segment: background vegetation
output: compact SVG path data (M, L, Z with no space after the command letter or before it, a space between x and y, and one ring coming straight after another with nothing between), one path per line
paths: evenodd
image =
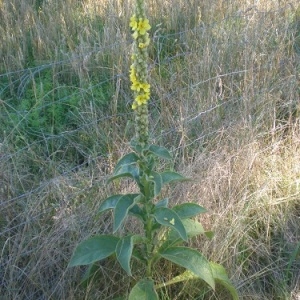
M300 123L299 119L300 107L300 8L297 0L237 0L221 1L179 0L165 1L149 0L149 16L151 23L150 78L152 89L151 110L151 135L155 142L173 150L175 169L194 180L190 183L171 187L172 203L195 201L207 208L209 213L201 217L201 222L216 233L213 240L195 240L193 244L212 260L225 266L242 299L300 299ZM131 41L128 21L132 11L131 0L65 0L0 0L0 271L0 299L111 299L129 288L121 269L109 260L99 266L94 279L79 285L86 268L65 268L77 243L98 232L111 232L111 225L104 216L100 221L96 213L102 200L120 186L126 194L135 188L129 183L120 181L119 186L104 184L117 160L129 150L128 144L133 134L130 85L128 75ZM229 299L219 287L214 294L194 280L187 284L163 289L161 299ZM179 271L170 265L160 265L167 280Z

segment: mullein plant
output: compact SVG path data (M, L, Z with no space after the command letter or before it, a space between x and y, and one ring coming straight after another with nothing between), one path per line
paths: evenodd
M184 281L200 279L207 283L214 290L216 282L223 284L228 290L234 299L238 299L237 293L227 276L225 269L220 265L209 261L197 250L186 246L191 238L200 235L211 237L211 233L204 230L201 224L194 217L205 212L204 208L196 203L183 203L170 207L169 199L160 196L164 185L189 180L180 174L171 170L157 171L156 165L163 160L172 161L172 156L166 148L149 143L148 124L148 102L150 98L150 85L148 81L148 47L150 43L149 32L151 27L145 13L145 5L144 0L136 0L134 13L130 20L130 26L133 33L133 47L131 59L130 74L131 87L134 97L132 108L135 114L135 124L136 136L131 143L132 152L127 154L119 160L109 181L119 180L121 178L129 178L135 182L138 192L130 194L117 194L110 196L102 202L99 208L99 213L103 213L109 210L113 210L113 233L94 236L80 243L75 250L68 266L90 265L89 271L95 270L95 263L111 256L117 260L128 276L132 276L132 268L134 260L139 261L139 265L145 266L142 273L139 269L140 278L133 277L132 288L124 293L124 297L117 299L141 300L146 299L150 300L159 299L157 291L162 287ZM157 282L155 276L159 270L158 263L162 258L185 269L183 273L166 282ZM141 233L129 232L120 234L125 231L124 224L128 216L135 218L141 225Z

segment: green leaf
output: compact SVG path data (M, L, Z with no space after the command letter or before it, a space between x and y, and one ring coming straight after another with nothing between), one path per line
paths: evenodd
M144 220L143 216L144 218L143 212L140 207L136 204L134 205L129 209L129 213L137 217L142 221L144 221Z
M163 184L166 184L177 181L186 181L191 180L187 178L178 173L171 171L165 171L160 174L162 178Z
M113 232L115 233L119 228L124 220L128 214L129 210L135 205L136 194L127 194L129 195L124 195L120 198L115 207L114 214Z
M177 205L173 207L173 209L178 215L181 219L184 219L193 217L201 213L205 213L206 211L206 209L199 205L194 203L182 203L184 204Z
M130 142L130 146L138 153L140 154L143 150L145 148L141 146L139 142L135 139L132 139Z
M123 195L121 194L115 194L117 195L113 195L105 199L101 204L98 212L101 213L105 211L110 209L114 209L117 203L122 196L123 198Z
M160 192L162 188L162 184L163 184L161 175L159 173L152 171L149 178L149 181L152 181L154 184L154 197L156 197Z
M136 153L132 152L128 154L127 154L120 159L117 163L114 170L114 173L118 171L118 169L119 169L124 166L127 165L134 163L137 163L139 159L139 157Z
M159 207L154 210L154 216L157 222L162 225L170 227L176 230L180 236L184 241L187 241L187 236L186 231L179 216L171 209L163 207Z
M194 220L190 219L183 219L185 220L181 220L184 227L189 238L200 235L201 234L205 234L205 232L201 224L198 222ZM178 232L172 228L167 234L166 232L166 238L165 240L160 247L160 250L162 250L172 246L178 245L182 243L182 240Z
M227 275L225 268L221 265L211 262L210 263L210 264L213 276L216 281L217 282L222 285L229 291L232 296L233 300L238 300L239 298L237 292L235 288L230 281Z
M99 236L95 236L84 241L79 244L75 250L72 256L68 266L71 267L81 265L87 265L100 260L104 259L114 253L118 242L120 238L110 235L103 235Z
M148 149L151 153L160 158L166 159L167 160L171 160L172 158L171 154L169 152L166 148L155 145L150 145Z
M192 272L207 283L214 289L215 287L215 283L212 272L210 264L207 260L201 253L196 250L190 248L184 247L171 247L166 249L161 252L159 252L160 256L166 259L171 261L176 264L181 266Z
M130 277L131 275L130 260L132 255L133 247L133 236L131 235L129 236L127 236L120 239L116 247L116 255L117 259L122 267L127 273Z
M220 265L212 262L210 262L211 270L212 270L212 274L216 282L217 282L222 285L229 291L232 296L232 300L238 300L239 298L237 292L235 288L230 281L223 266ZM199 277L189 270L186 270L186 271L179 275L173 278L168 281L161 284L158 284L154 287L157 289L162 288L169 285L184 281L199 279Z
M185 220L181 220L184 227L188 236L188 237L192 237L200 235L205 233L203 226L198 221L190 219L183 219ZM169 239L175 239L179 238L178 232L172 229L169 234Z
M168 202L169 202L168 198L165 198L161 200L156 203L155 206L156 208L161 207L167 207L168 206Z
M159 300L159 299L154 287L154 283L153 280L149 279L141 279L141 280L137 282L137 283L132 289L129 295L129 296L128 300Z
M121 198L125 196L134 199L138 197L140 195L138 194L125 194L127 195L119 194L115 194L117 195L113 195L105 199L101 204L99 208L99 213L101 213L107 210L111 209L115 209L116 206L118 202Z
M133 178L139 185L139 167L134 163L130 164L123 165L114 172L114 175L109 178L108 182L109 182L122 177L128 177Z
M101 204L98 212L101 213L109 209L114 209L116 205L119 200L123 195L119 194L115 195L113 195L105 199Z

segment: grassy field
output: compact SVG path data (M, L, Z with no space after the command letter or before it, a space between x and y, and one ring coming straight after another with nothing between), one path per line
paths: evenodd
M149 19L152 25L149 67L152 94L149 108L151 139L173 151L175 169L192 178L192 182L169 187L170 202L193 201L207 208L208 213L200 217L204 228L214 230L214 239L196 239L193 244L214 262L223 263L242 300L300 300L300 34L300 7L297 0L210 0L174 0L166 1L148 0ZM129 192L135 189L131 183L125 182L118 186L105 183L119 157L127 153L134 129L131 105L132 98L128 72L130 63L131 37L128 24L132 9L132 0L26 0L0 0L0 299L79 299L111 299L129 290L129 283L120 267L110 260L100 264L94 280L85 285L79 284L87 268L67 268L72 252L79 242L98 232L111 232L111 225L105 215L99 218L97 211L101 201L115 190ZM196 280L162 289L160 296L163 300L210 299L230 300L220 286L213 293ZM171 265L159 265L160 280L171 278L179 271Z

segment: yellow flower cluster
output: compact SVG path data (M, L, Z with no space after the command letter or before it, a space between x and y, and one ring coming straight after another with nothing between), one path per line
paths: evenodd
M136 15L133 15L130 19L130 26L134 32L133 36L135 39L139 36L137 35L145 35L147 31L151 29L151 27L148 19L139 18L138 20L136 17Z
M144 18L138 18L134 14L130 19L130 28L134 31L133 35L132 35L135 41L134 44L134 52L131 58L132 60L132 64L130 68L130 79L132 84L131 88L134 92L134 101L132 105L132 109L135 110L139 107L147 103L150 98L150 84L146 83L147 71L147 48L150 42L148 31L151 27L148 19Z
M146 104L150 97L150 84L149 84L146 82L142 82L138 80L134 66L135 65L131 65L130 72L130 79L132 83L131 88L132 90L136 92L136 96L134 100L135 100L132 106L133 111L134 110L139 106L143 104Z
M130 23L129 23L132 33L133 40L130 72L131 89L133 92L133 99L132 108L135 113L135 120L136 142L142 147L148 144L149 134L148 102L150 98L150 85L148 82L148 48L150 41L148 30L152 29L151 27L145 13L145 0L135 0L135 10L134 14L130 19Z

